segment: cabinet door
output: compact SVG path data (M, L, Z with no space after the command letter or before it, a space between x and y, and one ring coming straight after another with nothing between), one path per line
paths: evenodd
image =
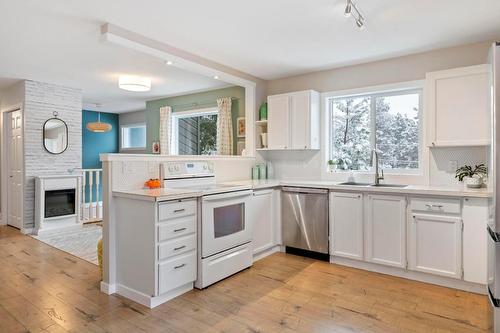
M410 224L410 232L409 261L410 269L418 271L460 279L462 274L462 226L461 219L457 217L440 216L423 214L413 214Z
M273 211L272 220L275 226L274 229L274 245L282 245L282 232L281 209L281 190L277 189L273 189L272 200L272 209Z
M253 234L253 254L257 254L274 246L275 232L275 225L273 222L273 208L272 204L273 194L273 189L269 190L264 190L254 191L253 195L252 206Z
M290 148L290 123L289 119L290 105L290 99L289 95L278 95L274 96L268 96L268 148L271 149L286 149Z
M305 91L291 94L290 121L290 127L291 149L309 149L311 146L311 126L310 111L311 103L309 91Z
M368 195L367 200L366 211L365 246L366 260L380 264L398 267L406 267L406 198L402 196L372 195Z
M490 106L489 102L490 84L490 68L487 64L435 72L426 74L426 93L428 112L429 146L462 146L485 145L490 144Z
M489 216L488 203L488 199L472 198L465 198L462 212L463 224L463 260L464 280L471 282L482 284L487 284L487 226Z
M361 194L355 193L342 193L336 192L330 194L330 255L339 256L359 260L363 260L363 198Z

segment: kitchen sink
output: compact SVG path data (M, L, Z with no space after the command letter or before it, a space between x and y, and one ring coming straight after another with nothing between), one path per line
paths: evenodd
M337 185L341 185L356 186L369 186L372 184L368 183L351 182L344 182Z
M409 185L393 184L372 184L369 186L376 187L387 187L391 188L389 187L396 188L404 188L408 186Z

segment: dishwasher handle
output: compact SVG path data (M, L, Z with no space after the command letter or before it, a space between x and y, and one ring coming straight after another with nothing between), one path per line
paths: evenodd
M282 187L282 192L300 193L303 194L328 194L328 190L326 189L309 188L297 187Z

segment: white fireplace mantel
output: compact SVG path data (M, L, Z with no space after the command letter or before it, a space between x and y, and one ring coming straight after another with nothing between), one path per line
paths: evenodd
M82 224L79 214L80 211L82 174L66 174L64 175L49 175L39 176L35 178L35 227L34 234L39 235L43 233L56 231L60 229L75 228L80 228ZM55 194L61 194L61 192L56 192L66 190L74 190L74 211L72 208L71 212L59 212L60 216L47 216L45 207L54 209L54 205L47 207L46 202L46 192L55 191L51 193Z

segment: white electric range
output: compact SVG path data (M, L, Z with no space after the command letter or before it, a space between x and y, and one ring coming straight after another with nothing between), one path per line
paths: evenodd
M198 203L198 267L198 274L195 287L201 289L210 285L251 266L253 261L252 252L252 236L253 228L249 210L252 193L251 187L247 185L234 185L220 184L216 182L214 166L211 162L201 161L176 161L163 163L161 167L161 176L163 180L163 187L170 188L192 189L203 194Z

